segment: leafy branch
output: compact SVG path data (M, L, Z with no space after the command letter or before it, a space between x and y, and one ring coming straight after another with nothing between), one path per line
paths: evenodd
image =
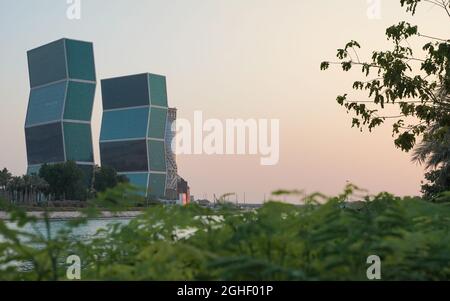
M395 145L405 151L411 150L414 146L418 137L423 135L429 126L436 125L443 128L448 128L450 124L450 39L437 38L421 34L418 27L404 21L387 28L385 35L393 44L392 50L384 51L374 51L370 61L361 61L358 51L361 47L359 43L353 40L347 43L344 47L337 50L338 62L328 61L322 62L320 66L321 70L327 70L332 65L339 65L345 73L355 67L360 67L364 77L369 79L354 82L352 88L356 91L366 91L370 100L348 100L348 94L339 95L336 100L342 106L350 113L354 115L352 119L352 126L362 130L367 127L370 132L376 127L384 124L387 119L395 120L392 126L392 132L395 139ZM424 58L414 56L414 52L407 41L413 37L426 38L433 41L425 43L422 49L426 54ZM394 116L380 116L379 111L385 109L386 104L397 105L400 113ZM415 13L420 0L401 0L401 5L406 6L407 12ZM444 9L448 13L450 6L450 1L423 1L432 3ZM417 123L405 126L405 118L417 119ZM414 63L420 63L420 68L416 67Z

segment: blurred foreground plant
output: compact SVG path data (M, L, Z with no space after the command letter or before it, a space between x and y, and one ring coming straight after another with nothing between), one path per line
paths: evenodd
M65 280L66 266L63 262L68 255L77 254L82 260L82 280L366 280L366 260L369 255L378 255L382 261L382 280L448 280L450 276L450 210L447 193L442 195L442 203L433 203L417 198L401 198L385 193L372 197L363 197L356 207L348 202L360 191L350 184L340 196L327 198L319 193L307 196L297 191L293 192L306 200L305 205L298 206L276 202L268 202L258 210L241 210L228 204L214 208L203 208L192 204L186 207L157 205L150 208L126 224L112 224L88 239L72 236L72 231L88 217L96 217L94 205L111 206L118 210L126 210L126 201L134 199L133 194L123 186L100 195L79 223L70 222L65 230L53 235L51 231L41 234L35 234L25 230L24 225L33 226L38 222L15 208L8 208L17 227L13 228L0 221L0 278L4 280ZM29 269L23 269L22 262L29 262ZM275 196L289 193L289 191L279 191ZM45 221L49 229L51 225L47 215Z

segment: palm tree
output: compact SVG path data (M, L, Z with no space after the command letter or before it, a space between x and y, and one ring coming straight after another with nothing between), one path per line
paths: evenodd
M4 191L5 190L8 183L11 179L12 176L10 172L5 168L4 169L0 171L0 191Z
M441 139L432 139L434 138L424 139L415 149L413 155L413 161L417 162L421 164L425 164L427 169L436 168L442 164L450 164L450 127L447 127L446 132Z
M450 126L444 126L444 127L434 124L426 134L423 141L415 148L413 155L412 160L420 164L424 164L428 172L425 177L433 183L428 184L421 187L426 196L432 196L437 193L448 190L450 190Z
M45 180L36 175L32 175L30 178L31 188L30 186L31 192L31 201L35 203L40 203L42 199L42 195L47 191L49 185L48 184Z
M28 204L30 200L30 193L32 189L32 180L31 176L27 175L23 175L25 176L22 176L23 186L23 202L24 204Z
M19 177L12 177L8 184L7 185L7 190L9 194L9 200L14 203L20 202L19 201L19 193L21 178Z

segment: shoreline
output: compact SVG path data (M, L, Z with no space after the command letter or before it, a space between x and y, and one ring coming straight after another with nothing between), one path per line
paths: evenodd
M93 218L96 219L103 219L124 218L135 218L143 212L141 211L130 211L118 212L102 211L100 216ZM70 220L75 219L81 217L81 212L77 211L54 211L49 213L50 220ZM31 217L35 217L38 219L43 219L44 211L31 211L26 214ZM0 220L4 220L6 221L10 220L9 213L2 211L0 211Z

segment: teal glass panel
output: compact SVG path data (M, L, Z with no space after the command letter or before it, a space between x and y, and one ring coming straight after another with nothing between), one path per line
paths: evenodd
M69 78L74 79L79 79L83 80L96 81L94 58L93 47L92 43L72 40L66 39L67 60L69 72Z
M152 74L149 74L149 80L150 94L151 104L154 105L166 107L168 106L167 94L166 79L164 76Z
M103 116L100 141L123 139L146 138L148 120L149 108L137 108L135 109L129 109L104 112Z
M128 140L108 142L100 142L100 148L101 162L102 166L108 166L113 168L119 172L134 172L139 171L146 172L148 171L147 148L147 144L145 139L140 140Z
M102 80L101 84L103 107L104 110L150 105L149 97L148 76L147 74L139 74L135 75L127 76Z
M165 133L167 114L167 109L155 108L151 108L150 111L150 120L149 124L148 137L151 138L164 139L165 137Z
M91 116L96 87L95 84L84 83L76 82L69 82L66 102L65 107L64 119L74 120L89 121L91 120Z
M165 191L166 175L164 174L160 174L150 173L149 190L148 194L151 195L159 197L164 197L165 195Z
M34 165L32 166L28 166L27 171L27 175L38 175L41 167L41 165Z
M26 122L26 126L30 126L42 123L53 121L61 120L62 116L62 113L66 91L67 82L61 82L40 88L32 89L30 93Z
M153 171L157 171L164 172L166 171L165 150L165 143L162 141L157 141L149 140L148 143L148 156L150 164L150 170Z
M47 163L64 162L64 148L62 126L61 122L60 122L25 128L25 132L27 152L28 165L37 165Z
M91 129L90 124L80 124L76 123L64 122L64 136L66 155L66 159L70 161L93 162L93 155L92 142Z
M147 191L148 179L148 173L123 173L122 175L126 176L129 180L131 185L134 185L138 190L139 188L139 194L144 195L145 195Z
M30 83L32 88L38 86L50 83L67 78L66 63L66 58L64 48L64 40L59 40L31 50L27 52Z

